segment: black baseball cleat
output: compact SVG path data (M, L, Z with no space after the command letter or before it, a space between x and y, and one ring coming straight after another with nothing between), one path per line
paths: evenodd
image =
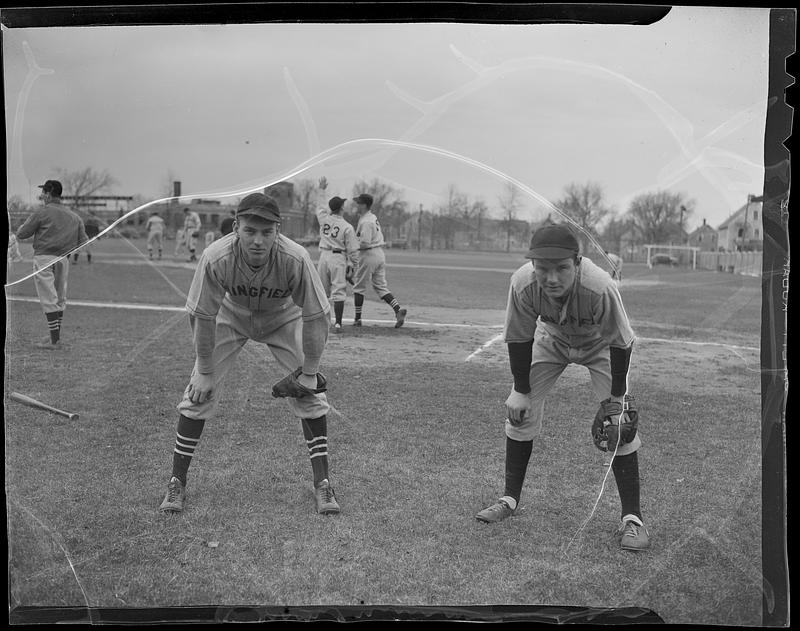
M476 516L476 520L486 523L497 523L514 515L515 509L513 509L502 498L495 503L479 512Z
M169 481L167 491L163 501L159 507L159 512L166 513L180 513L183 511L186 498L186 493L185 486L178 478L173 476Z
M50 338L47 338L33 345L37 348L51 350L62 350L65 348L61 341L52 342Z
M353 321L353 326L360 327L362 326L362 323L361 319L357 319Z
M341 510L335 496L334 491L327 479L324 479L315 489L316 510L320 514L338 514Z
M641 520L634 515L626 515L623 519L619 527L616 532L616 536L619 542L620 548L624 550L635 551L641 551L649 548L649 533Z
M407 313L407 309L401 308L396 315L396 321L395 328L399 328L403 326Z

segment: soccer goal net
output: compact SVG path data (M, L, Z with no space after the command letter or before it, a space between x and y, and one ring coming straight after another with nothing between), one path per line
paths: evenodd
M660 265L691 267L691 269L696 269L697 257L697 253L700 249L699 247L682 245L665 245L649 244L645 246L647 250L647 264L649 268Z

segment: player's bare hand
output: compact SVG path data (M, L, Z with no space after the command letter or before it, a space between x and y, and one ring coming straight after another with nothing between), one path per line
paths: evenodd
M530 414L531 403L529 395L520 393L512 389L510 394L505 403L507 411L507 415L510 422L515 425L519 424Z
M327 187L327 180L324 176L319 179L319 188L324 191Z
M213 394L214 378L213 374L206 374L194 373L191 378L188 388L188 393L190 400L194 403L203 403L213 398Z

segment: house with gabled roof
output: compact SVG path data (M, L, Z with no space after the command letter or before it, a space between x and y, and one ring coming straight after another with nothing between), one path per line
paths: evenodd
M763 251L763 220L762 216L763 196L749 195L747 203L734 212L721 224L717 228L717 246L725 251Z

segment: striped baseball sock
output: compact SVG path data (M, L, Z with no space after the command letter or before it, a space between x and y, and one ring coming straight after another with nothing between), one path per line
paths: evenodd
M324 480L328 479L329 473L328 443L327 434L327 418L324 414L323 416L315 419L301 419L302 429L307 446L311 463L315 487Z
M59 341L60 333L60 329L58 317L58 312L46 312L45 315L48 325L51 343L55 344Z
M57 312L57 319L59 334L62 326L62 324L64 312L65 311L61 310Z
M631 514L635 515L640 519L642 518L640 504L640 482L638 460L638 451L623 456L617 455L612 462L612 468L617 485L622 507L622 516Z
M173 456L173 464L172 475L180 480L185 487L186 484L188 469L202 433L205 421L201 419L190 419L182 415L180 415L176 431L176 441Z
M360 321L361 319L364 300L365 298L363 294L359 293L354 293L355 313L355 320Z
M333 305L334 307L335 323L341 325L342 321L343 313L345 304L344 301L334 301Z
M392 307L395 313L399 312L400 308L400 304L397 300L391 293L388 293L381 298Z
M512 508L516 508L516 504L519 502L528 464L532 450L533 441L519 441L506 437L505 489L504 495L513 498L516 502Z

